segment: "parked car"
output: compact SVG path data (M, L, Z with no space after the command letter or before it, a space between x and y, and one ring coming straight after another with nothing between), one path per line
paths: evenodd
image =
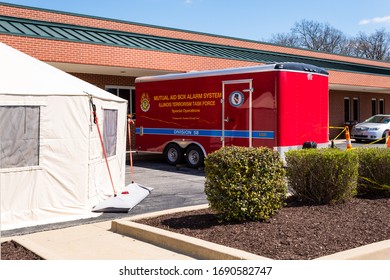
M363 122L357 124L352 128L351 133L351 139L355 139L357 143L364 140L374 141L385 137L390 129L390 115L385 115L379 114L381 115L375 115L371 117Z

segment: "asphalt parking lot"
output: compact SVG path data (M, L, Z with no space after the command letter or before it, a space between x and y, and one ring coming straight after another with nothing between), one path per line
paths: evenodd
M171 166L165 163L162 155L153 154L133 153L133 165L134 177L132 177L130 166L126 167L126 185L131 183L132 179L137 183L153 189L150 195L148 196L128 213L104 213L98 217L61 223L51 224L5 231L1 232L2 237L27 234L42 231L74 226L82 224L91 223L124 218L135 215L180 207L207 204L207 199L204 190L204 186L205 178L203 169L194 169L190 168L185 165L177 166ZM352 140L352 144L353 148L366 147L386 147L383 143L377 144L357 143ZM336 147L342 150L346 149L346 144L345 140L337 140L335 143Z
M132 215L139 214L175 208L187 206L198 205L207 203L206 195L204 193L204 184L205 178L203 169L194 169L190 168L184 164L179 166L172 166L165 163L162 155L146 154L135 154L133 158L134 164L134 181L145 186L153 188L151 194L147 197L128 214ZM126 179L126 184L131 183L131 176L129 170Z
M378 143L364 142L358 143L354 141L356 140L351 140L352 146L352 148L360 148L377 147L384 148L386 147L384 143ZM335 142L335 146L340 149L343 150L347 149L346 148L346 141L344 140L336 140Z

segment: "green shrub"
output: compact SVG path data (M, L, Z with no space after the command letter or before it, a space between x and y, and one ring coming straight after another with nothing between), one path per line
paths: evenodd
M337 149L303 149L301 150L292 150L285 153L287 168L287 178L292 194L301 200L309 203L320 204L334 204L344 202L349 200L356 195L356 191L358 171L358 155L349 151L341 151Z
M228 146L230 147L224 147L208 155L205 161L205 171L206 175L205 190L210 206L213 209L218 213L221 220L229 221L266 220L277 212L284 205L287 192L283 163L278 153L268 148L251 148Z
M390 149L378 148L360 148L353 151L358 154L359 160L359 173L357 190L359 195L368 196L390 196Z

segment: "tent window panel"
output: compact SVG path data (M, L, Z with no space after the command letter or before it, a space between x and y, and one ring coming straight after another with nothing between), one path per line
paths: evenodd
M106 150L107 157L115 156L116 154L117 136L117 130L118 110L104 109L104 113L103 134L103 138L104 146Z
M39 166L39 152L40 108L39 106L0 106L0 168L11 168L20 167Z

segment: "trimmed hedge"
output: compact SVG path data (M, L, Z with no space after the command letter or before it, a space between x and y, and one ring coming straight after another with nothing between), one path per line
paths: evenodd
M283 166L283 162L277 152L265 147L257 148L250 148L230 146L224 147L208 155L205 161L205 171L206 175L205 192L211 208L219 214L219 219L227 221L267 220L277 212L285 203L287 192L287 187L285 179L285 170Z
M390 196L390 149L378 148L359 148L352 151L357 154L359 159L359 174L357 190L359 195L366 196Z
M320 204L335 204L344 202L349 200L356 195L358 172L358 155L352 152L341 151L337 149L304 149L300 150L292 150L285 153L287 168L287 178L292 194L301 200L309 203Z

